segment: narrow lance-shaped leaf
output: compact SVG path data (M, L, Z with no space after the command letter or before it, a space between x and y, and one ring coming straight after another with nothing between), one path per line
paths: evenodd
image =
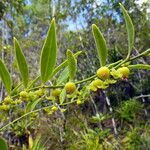
M22 86L22 82L20 83L14 88L13 89L11 92L11 96L15 94L16 92L17 94L17 90Z
M9 73L8 70L5 65L0 58L0 77L8 93L9 94L10 94L12 87L12 81Z
M106 62L108 51L106 44L106 42L101 32L98 27L94 24L92 26L92 30L96 45L98 56L100 62L100 66L105 66L106 64Z
M59 72L60 70L68 65L68 60L63 61L59 66L57 66L54 70L52 76L53 76ZM79 51L73 55L75 56L73 57L77 58L82 52L83 51Z
M8 150L8 147L6 141L2 138L0 136L0 149L3 150Z
M59 100L60 98L60 104L64 104L63 103L65 100L66 95L66 91L67 90L63 89L60 94Z
M35 83L41 79L40 76L38 76L33 80L32 80L28 87L28 89L32 87Z
M68 60L63 61L59 66L58 66L54 69L52 74L51 77L51 78L55 75L62 69L68 65ZM35 83L41 79L39 75L37 78L32 81L28 87L29 88L31 88ZM83 51L79 51L73 55L75 56L73 57L77 58L82 52ZM69 71L68 70L68 72L69 72Z
M129 65L128 67L131 69L143 69L150 70L150 65L142 64L138 64L134 65Z
M19 44L19 43L15 37L14 39L14 43L16 58L17 62L21 76L21 77L23 81L24 87L27 87L29 78L29 72L27 62L25 57Z
M119 3L121 8L123 12L124 18L126 23L126 27L128 36L128 53L127 58L129 58L131 53L131 51L133 47L134 43L134 39L135 33L133 24L131 19L129 15L124 7L121 3Z
M41 78L43 83L47 82L50 78L53 72L56 62L57 49L56 32L55 21L54 18L51 22L51 24L48 31L47 36L44 43L41 54L40 63Z
M57 81L57 85L59 85L66 81L69 77L69 70L67 66L60 74L58 77Z
M68 62L69 76L70 80L73 80L76 74L77 66L77 62L73 54L70 50L67 50L67 56Z
M26 107L26 112L28 112L34 110L36 106L41 100L41 98L37 99L35 99L35 100L28 103Z

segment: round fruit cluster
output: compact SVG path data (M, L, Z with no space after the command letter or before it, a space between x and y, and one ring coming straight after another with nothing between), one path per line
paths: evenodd
M101 68L97 70L97 75L100 79L105 80L109 78L110 78L111 71L110 70L108 67L101 67ZM125 67L122 67L118 69L117 68L116 73L120 74L122 78L128 78L128 76L130 72L129 68Z
M114 68L110 70L108 67L104 66L98 69L96 75L97 73L97 78L96 78L91 82L89 86L90 90L95 91L97 91L97 89L105 89L110 85L108 84L113 84L117 82L117 79L123 78L121 79L127 79L129 75L130 71L129 68L125 67L118 68L116 71Z

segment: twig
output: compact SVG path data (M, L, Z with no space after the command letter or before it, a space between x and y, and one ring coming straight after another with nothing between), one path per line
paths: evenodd
M0 128L0 131L4 130L4 129L18 121L27 116L33 113L35 113L41 111L41 110L53 107L53 105L49 106L48 106L37 109L29 112L16 119L9 123ZM74 101L61 104L58 106L63 106L74 103L78 100L74 100Z
M134 99L145 98L146 97L150 97L150 93L149 95L142 95L134 97Z
M106 97L106 101L108 106L109 106L110 113L112 114L113 112L113 110L111 106L110 101L107 96L105 92ZM119 134L118 133L116 127L116 125L114 117L112 117L112 122L115 135Z

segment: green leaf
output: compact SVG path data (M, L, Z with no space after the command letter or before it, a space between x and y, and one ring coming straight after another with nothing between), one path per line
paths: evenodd
M29 135L29 140L28 138L29 144L29 149L32 150L33 144L33 139L31 135Z
M16 92L17 94L17 90L22 86L22 82L18 84L11 92L11 96L15 94Z
M126 23L126 27L128 36L128 53L127 58L129 58L131 53L131 51L133 47L134 43L134 39L135 33L133 24L131 19L129 15L124 7L120 2L119 4L123 12L124 18Z
M130 70L131 69L143 69L150 70L150 65L142 64L137 64L135 65L130 65L128 66Z
M0 149L3 150L8 150L8 147L6 141L2 138L0 136Z
M63 62L58 66L54 69L53 73L52 77L53 76L59 72L60 70L68 65L68 60L66 60ZM79 51L73 55L75 56L73 57L77 58L82 52L83 51Z
M60 94L60 98L59 96L60 101L60 105L61 103L62 105L65 100L66 94L66 90L64 88Z
M67 80L69 76L69 70L67 66L61 73L58 78L57 81L57 85L60 85L61 84Z
M33 101L34 102L29 102L26 107L26 112L28 112L33 111L36 106L41 100L41 98L38 99Z
M106 61L108 53L108 48L107 50L106 42L101 32L98 27L94 24L92 26L92 30L96 45L97 49L97 51L100 63L100 66L105 66L106 65Z
M31 82L28 87L28 89L32 87L35 83L41 79L40 76L38 76L32 81Z
M64 60L66 61L63 61L60 65L55 68L51 76L52 77L55 75L62 69L68 65L68 60ZM40 79L41 79L39 75L37 78L32 81L28 87L29 88L30 88ZM83 51L79 51L73 55L75 56L73 57L77 58L82 52Z
M41 74L41 78L43 83L47 82L50 78L52 74L56 63L57 49L56 32L55 22L54 18L51 22L51 24L48 31L47 36L42 49L40 61L40 65L41 69L40 68Z
M0 58L0 77L8 93L10 94L12 87L12 81L9 73L8 70L5 65Z
M69 76L70 80L73 80L76 74L77 66L77 62L73 54L70 50L67 50L67 56L68 62Z
M17 62L21 76L21 77L23 81L24 87L27 87L29 78L29 72L27 63L24 55L19 44L19 43L15 37L14 39L14 43L16 58Z

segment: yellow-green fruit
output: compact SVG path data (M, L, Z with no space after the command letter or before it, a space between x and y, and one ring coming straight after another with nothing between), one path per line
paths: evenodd
M81 100L77 100L77 105L83 104L82 103L82 101Z
M40 90L35 91L35 94L40 97L44 95L44 90L42 89L38 89Z
M3 102L5 103L3 104L11 104L13 101L11 97L6 97Z
M68 82L67 84L66 82L65 89L68 94L72 94L74 91L75 93L76 87L75 83L71 82Z
M21 104L23 102L19 99L17 100L15 100L15 104Z
M95 79L97 80L92 81L92 85L95 87L101 86L103 82L103 81L99 79Z
M0 108L0 110L6 111L10 109L10 106L6 105L1 105Z
M21 91L19 95L21 96L19 97L26 98L28 97L28 93L26 91L22 91L22 93Z
M36 94L33 92L29 92L28 97L29 97L29 101L30 99L31 101L35 99L36 98Z
M104 80L108 79L110 75L110 71L108 67L101 67L101 68L97 70L97 75L100 79Z
M122 67L117 70L120 74L121 72L122 78L128 78L128 76L130 72L129 68L125 67Z
M52 90L52 91L51 95L55 97L58 97L60 95L61 91L60 89L56 89Z
M57 111L59 109L55 106L54 106L50 109L53 111Z

